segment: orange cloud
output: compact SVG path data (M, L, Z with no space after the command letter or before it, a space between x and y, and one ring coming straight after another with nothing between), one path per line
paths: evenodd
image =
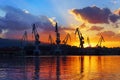
M94 26L93 26L87 30L96 31L100 31L104 29L104 27Z
M100 34L103 35L104 39L107 41L120 41L120 33L116 33L112 31L103 31L105 32L98 33L97 36L100 36Z
M85 21L79 14L75 14L74 11L74 9L70 11L70 14L73 14L76 20L80 21L81 22L85 22Z
M116 10L115 9L114 14L119 15L120 15L120 8Z

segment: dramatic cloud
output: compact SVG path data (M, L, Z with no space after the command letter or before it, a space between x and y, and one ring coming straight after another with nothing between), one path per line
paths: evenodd
M15 8L10 6L5 6L7 7L0 7L0 9L6 13L5 16L0 18L0 28L4 29L13 30L18 30L18 31L27 29L31 28L33 23L36 23L36 26L40 27L40 29L47 30L48 30L48 31L53 29L53 26L51 22L48 17L44 16L35 16L31 14L26 10L23 10Z
M118 39L120 42L120 33L116 34L114 38Z
M109 15L109 17L110 21L114 23L119 19L120 19L120 16L113 14L111 15Z
M93 26L87 30L96 31L100 31L104 29L104 27L94 26Z
M72 14L73 14L78 18L81 20L85 21L84 22L88 21L86 22L93 23L109 23L109 19L111 22L114 22L118 20L119 18L120 20L120 16L114 14L107 8L102 8L102 9L95 6L93 7L86 7L82 9L75 9L71 10Z
M45 32L49 31L53 31L54 30L54 26L50 21L48 17L44 16L40 16L40 21L36 22L35 21L36 26L37 26L41 29L47 31Z
M60 28L60 30L64 30L75 31L75 29L74 28L62 27L64 28Z
M23 11L19 9L18 9L8 6L4 7L1 7L0 9L4 11L6 13L4 17L2 18L0 18L0 24L1 28L3 28L11 30L22 30L30 28L31 24L39 20L38 18L30 14L28 14Z
M48 31L50 31L54 29L54 28L48 17L44 16L35 16L31 14L26 10L23 10L9 6L5 6L7 7L0 7L0 11L1 10L5 12L5 16L1 17L0 18L0 32L3 30L1 29L8 30L8 34L6 35L12 34L16 31L22 31L28 29L32 29L32 24L35 23L39 28L40 29L47 32Z
M84 23L79 26L81 28L85 28L86 26L86 24Z
M114 11L114 15L115 14L120 16L120 7L119 9Z
M116 33L112 31L104 31L102 32L97 34L97 36L98 36L102 35L106 41L119 41L120 39L120 33Z
M9 6L4 6L6 7L0 7L0 11L1 9L5 14L4 16L0 17L0 35L4 35L7 38L21 38L23 32L26 30L31 34L32 30L32 25L34 22L37 28L38 26L38 31L41 37L43 37L40 39L44 38L45 41L45 37L49 36L47 35L49 34L53 34L51 35L55 34L55 26L54 28L56 21L54 19L56 18L49 18L46 16L35 16L31 14L30 13L30 12L24 9L25 10L23 10ZM59 30L63 33L61 34L65 34L65 30L73 31L75 29L67 27L65 27L67 26L63 27L62 26L58 24ZM31 36L30 34L29 36ZM8 32L5 32L6 31Z
M105 31L97 34L98 36L102 35L107 37L111 37L115 36L115 33L112 31Z
M2 33L2 29L0 29L0 35Z

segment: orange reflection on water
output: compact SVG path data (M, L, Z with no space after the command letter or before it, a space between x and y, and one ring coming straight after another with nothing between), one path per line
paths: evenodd
M40 69L39 73L40 79L49 80L79 80L79 79L86 80L90 80L88 79L95 80L119 80L120 78L120 62L119 64L120 60L120 57L118 56L62 56L60 57L40 57L40 63L39 67ZM32 69L32 72L34 72L34 70L32 67L30 70ZM30 67L31 66L27 66L28 70ZM34 64L31 65L34 66ZM31 75L28 76L31 77ZM58 63L59 61L59 65ZM60 59L57 59L58 58Z

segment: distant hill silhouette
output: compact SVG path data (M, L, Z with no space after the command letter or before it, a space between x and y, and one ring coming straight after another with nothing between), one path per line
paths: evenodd
M17 47L21 46L21 41L20 40L10 39L6 39L0 38L0 47Z

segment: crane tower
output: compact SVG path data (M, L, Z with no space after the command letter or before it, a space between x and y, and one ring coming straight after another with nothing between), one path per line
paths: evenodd
M90 41L89 37L87 37L88 47L91 47Z
M54 42L51 35L49 33L48 41L50 41L50 44L54 44Z
M61 41L60 40L60 34L58 30L57 21L55 26L56 38L56 44L59 45Z
M39 37L39 33L38 35L37 29L35 24L33 24L32 27L33 27L32 30L32 34L34 35L35 41L35 50L33 51L35 55L38 54L40 54L39 43L40 45Z
M71 38L69 33L68 33L65 38L62 42L66 45L66 44L68 40L69 38L71 42Z
M24 47L26 44L27 39L28 41L27 32L27 31L25 31L22 37L21 45Z
M102 35L101 35L97 44L96 47L101 47L103 41L104 43L105 41Z
M83 37L81 32L80 32L79 28L76 28L75 34L78 34L79 39L80 43L79 47L82 48L84 48L83 43L84 45L84 37Z

